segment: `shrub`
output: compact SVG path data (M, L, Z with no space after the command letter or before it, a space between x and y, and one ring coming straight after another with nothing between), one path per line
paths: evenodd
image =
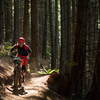
M0 45L0 56L7 56L9 51L12 47L10 42L4 42L4 43Z

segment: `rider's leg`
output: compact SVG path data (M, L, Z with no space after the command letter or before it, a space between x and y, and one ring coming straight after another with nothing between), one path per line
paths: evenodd
M23 78L22 82L24 82L24 78L26 74L26 68L23 64L22 69L22 80Z
M24 65L22 65L22 72L25 77L26 74L26 66Z
M24 77L26 75L27 69L26 69L28 61L27 59L22 59L22 70Z
M23 86L22 85L21 75L21 71L20 69L20 73L19 82L19 87Z
M24 83L24 78L26 74L27 70L27 68L26 70L28 60L26 59L22 59L22 69L23 81Z

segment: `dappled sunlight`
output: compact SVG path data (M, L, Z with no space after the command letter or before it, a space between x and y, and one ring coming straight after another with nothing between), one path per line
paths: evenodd
M59 95L52 91L48 89L47 82L47 78L48 80L49 75L42 75L38 73L33 73L29 74L29 72L26 76L25 81L23 85L25 92L25 94L21 95L23 94L14 95L12 91L13 90L9 90L11 87L13 76L12 77L13 71L13 66L8 63L7 58L5 62L4 59L0 59L0 70L1 68L0 73L0 77L4 78L5 76L7 80L6 82L7 84L10 83L10 85L5 86L5 94L7 95L3 96L3 99L6 100L63 100Z
M27 82L26 80L24 84L24 86L23 84L26 94L17 96L12 94L10 91L6 90L7 96L6 95L5 100L7 100L7 98L14 100L20 100L18 99L23 100L54 100L54 98L57 98L55 100L63 100L58 98L60 98L58 94L58 97L57 94L53 93L53 91L50 91L47 86L47 83L46 82L49 76L47 75L48 76L37 77L33 77L32 79L32 76L28 83Z
M0 58L0 78L5 78L3 77L7 78L5 77L12 75L13 71L13 69L12 65L10 65L9 66L8 61L4 60L5 59Z

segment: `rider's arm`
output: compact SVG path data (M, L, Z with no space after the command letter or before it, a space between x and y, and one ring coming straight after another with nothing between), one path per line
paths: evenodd
M31 55L32 51L30 47L28 47L28 51L29 57Z
M11 52L19 47L18 46L16 43L13 47L14 48L11 48L10 52Z
M25 45L25 49L28 53L28 56L30 56L32 51L30 47L27 45Z

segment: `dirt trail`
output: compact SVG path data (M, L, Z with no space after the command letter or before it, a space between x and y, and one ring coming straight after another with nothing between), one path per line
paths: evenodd
M4 99L2 100L63 100L59 95L52 91L48 89L46 81L47 80L49 76L48 75L46 76L42 76L38 75L35 73L31 75L31 79L27 80L26 81L24 84L25 93L26 91L27 93L23 95L18 95L18 96L13 94L12 92L7 89L6 90L6 96L2 98ZM7 86L10 87L12 86Z
M10 88L12 86L10 85L6 86L5 89L5 96L1 97L3 98L1 99L0 100L4 99L2 100L65 100L65 99L61 97L61 96L54 92L48 89L47 84L47 82L46 82L49 76L47 75L40 75L36 73L32 73L32 74L27 76L27 79L26 79L24 84L23 84L25 92L27 93L23 95L15 95L10 91L6 88ZM11 71L11 70L10 66L8 72L8 74L10 70ZM4 67L5 62L3 65ZM1 58L0 60L1 62Z

